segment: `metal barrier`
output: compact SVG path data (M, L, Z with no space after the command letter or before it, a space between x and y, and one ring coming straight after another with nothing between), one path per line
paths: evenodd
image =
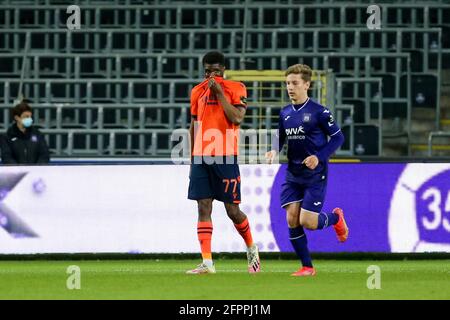
M0 38L3 45L2 51L16 52L20 50L25 38L28 34L33 41L32 50L43 50L47 52L84 53L88 52L95 53L103 52L113 54L142 52L153 53L191 53L198 52L202 53L213 50L218 50L228 53L237 53L244 42L244 31L240 29L224 29L220 30L198 29L141 30L121 28L122 29L86 30L69 31L62 29L57 30L47 29L0 29ZM409 29L391 28L384 28L380 30L370 30L366 28L327 28L297 29L293 28L273 29L246 29L246 53L257 52L270 52L277 53L283 50L299 49L305 52L369 52L373 51L390 52L414 51L419 54L421 71L428 72L433 61L437 61L441 53L441 28L413 28Z
M173 28L180 29L192 27L197 28L209 27L218 29L234 27L239 28L243 26L244 12L248 15L249 27L261 28L272 27L282 28L288 26L303 28L308 27L365 27L367 19L367 3L353 3L349 5L333 2L311 4L291 3L268 3L250 2L246 9L241 2L227 2L222 0L220 4L212 3L166 3L154 2L143 5L132 5L137 2L130 2L125 5L110 5L104 2L97 6L91 2L83 2L82 19L85 28L104 28L120 25L137 29L148 28ZM433 2L424 3L403 3L399 4L383 3L382 25L397 27L430 27L449 26L450 22L446 18L450 12L450 5ZM26 26L33 28L65 28L66 5L51 5L45 4L33 5L24 1L22 7L18 1L14 5L0 7L3 12L4 20L4 27L20 29ZM32 16L31 22L27 24L19 24L20 18L25 15Z
M119 54L95 54L37 53L33 52L30 61L30 78L59 78L63 77L72 78L133 78L144 77L152 79L159 78L203 78L203 71L201 61L203 54L195 53L173 54L142 54L125 53ZM250 53L246 54L248 69L271 70L285 70L289 66L296 63L304 63L309 65L314 69L323 70L331 68L337 73L347 73L355 75L364 75L376 72L389 74L400 77L404 73L410 71L407 59L411 55L407 53L389 53L373 52L369 53L355 52L304 53L300 55L292 51L281 51L276 54L268 53ZM226 54L227 69L240 70L240 54ZM18 66L22 58L17 54L0 54L0 58L11 58L10 64ZM3 77L10 78L15 76L14 68L8 74L3 73Z
M151 127L172 129L179 128L186 128L190 122L188 118L190 104L102 104L49 103L45 104L32 104L36 124L45 128L71 128L75 127L88 129L93 128L125 128L130 129L137 128L142 129ZM1 121L3 128L8 128L10 121L9 116L11 105L0 104L0 110L3 109L3 113Z
M190 91L196 84L201 82L203 79L24 79L24 95L34 103L73 103L77 104L84 103L88 104L99 103L114 103L119 104L124 103L133 104L146 103L144 104L161 103L168 103L172 104L189 102ZM15 79L9 79L0 84L0 92L3 92L3 96L5 104L12 103L12 93L21 80Z
M410 72L410 55L407 53L304 53L300 56L295 52L280 52L276 55L269 53L247 53L247 59L252 63L248 67L253 69L268 70L284 70L290 65L297 63L304 63L309 65L314 69L318 69L326 70L331 68L337 74L348 74L354 76L361 76L368 77L376 75L379 73L388 74L394 78L395 98L400 97L400 90L401 76ZM174 67L170 75L174 78L180 78L179 73L186 69L179 69L175 68L177 64L181 64L185 60L197 61L198 67L197 71L201 70L201 54L129 54L115 57L116 64L109 63L110 67L103 69L94 68L93 72L108 73L117 76L117 66L114 70L112 65L121 65L121 59L155 59L155 78L163 78L164 74L168 75L167 70L163 70L164 63L159 62L169 61L168 65ZM42 59L51 57L58 58L72 59L72 65L76 64L79 66L81 62L75 63L77 61L88 60L92 58L106 61L110 58L105 58L100 55L67 54L34 54L35 58L38 62ZM228 63L227 68L236 70L239 69L240 61L240 54L229 54L227 57ZM142 81L174 81L174 79L148 80L142 80L130 79L129 82ZM70 73L81 77L79 67ZM185 83L193 80L185 79L176 81ZM70 81L68 80L51 80L44 81ZM111 82L119 81L121 79L113 79ZM94 81L104 81L101 79L95 79ZM168 97L158 96L162 98L171 99ZM35 70L35 65L31 70ZM67 68L73 70L71 66ZM33 80L29 79L29 81L39 81ZM195 70L192 66L191 70ZM91 79L82 81L90 81Z
M225 76L227 79L244 82L245 83L252 83L253 87L248 86L248 88L256 88L261 92L251 100L258 101L258 104L264 105L265 101L263 95L262 90L273 89L269 86L260 87L259 83L268 83L277 85L277 90L281 89L282 94L277 96L270 94L271 102L281 99L278 102L282 105L288 99L284 93L286 90L284 86L285 80L286 78L283 70L225 70ZM334 93L332 84L334 80L333 74L331 70L313 70L311 80L312 84L311 89L314 99L321 104L331 106L334 104Z
M354 156L354 147L353 149L354 143L354 106L347 104L337 104L335 107L336 122L343 131L344 126L349 126L349 149L345 150L342 145L336 152L337 155ZM343 114L343 113L348 111L349 115L345 120Z
M51 152L58 157L65 156L107 156L111 157L127 155L131 156L173 156L177 158L185 158L189 156L189 130L150 129L43 129L42 132L45 136L49 145ZM264 129L258 130L251 129L251 130L241 132L241 138L240 149L239 160L249 163L256 163L264 161L264 156L267 151L271 150L273 143L270 139L276 137L275 130L268 130ZM184 151L182 155L180 154L182 150L176 148L181 144L185 147ZM245 143L245 138L250 138L249 143ZM81 136L82 140L78 140Z
M336 90L337 98L337 104L342 106L343 102L342 100L343 96L343 83L349 83L353 85L361 83L364 84L365 98L365 123L368 124L371 122L370 116L370 112L371 104L374 100L378 102L378 116L377 120L378 132L378 147L379 155L383 154L382 153L383 127L382 128L383 111L383 107L382 103L383 99L382 84L382 78L337 78L337 92ZM408 112L407 122L411 124L411 109L408 103L410 99L406 99L407 104L406 104ZM375 83L377 86L377 92L372 93L370 84ZM409 137L410 131L410 125L408 135ZM353 146L351 143L351 149Z
M428 136L428 156L431 157L432 157L433 153L433 139L437 137L449 137L450 139L450 132L438 131L432 131L434 132L430 132Z
M173 105L177 103L188 103L190 89L203 79L174 79L156 80L134 79L25 79L25 96L32 100L33 104L41 104L63 102L69 104L84 104L88 105L97 103L108 104L139 104L148 105L162 103ZM391 74L394 80L395 95L391 100L407 104L409 91L402 94L399 87L402 75L406 76L407 88L410 88L409 71L408 67L409 59L409 54L401 54L389 53L381 54L355 53L305 54L300 58L292 53L277 59L291 64L303 62L302 59L312 59L312 65L337 66L341 65L346 66L346 61L352 61L352 70L347 73L365 78L375 76L379 73L387 72L386 66L388 62L395 65L396 72ZM12 92L19 81L15 79L10 79L0 84L0 93L3 93L5 104L12 102ZM272 128L271 115L271 105L265 107L266 128ZM254 120L261 115L254 108L252 112L253 120L251 125L246 122L243 127L262 127ZM250 105L258 101L254 99L255 91L250 89L248 93ZM377 65L371 62L375 59L386 62L380 64L379 70L372 70ZM254 57L268 57L275 59L267 54L259 54ZM5 108L4 113L5 125L9 110ZM239 55L232 55L231 57L237 64Z
M67 155L70 156L79 155L83 156L92 155L106 155L111 156L127 154L133 154L142 156L147 155L155 156L160 155L170 155L172 148L171 136L174 130L166 129L71 129L45 129L41 131L46 137L51 151L56 152L57 156ZM83 140L81 143L84 148L75 146L75 140L77 136L82 136ZM122 146L118 146L117 139L124 136L127 140L122 142ZM165 140L167 141L165 148L157 145Z

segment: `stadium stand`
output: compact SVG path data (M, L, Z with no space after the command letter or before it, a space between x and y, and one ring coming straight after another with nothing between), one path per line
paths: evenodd
M209 50L220 50L226 53L229 70L283 70L294 63L307 63L315 70L332 71L335 81L329 89L335 98L326 104L336 113L348 139L348 147L340 151L344 155L423 155L428 153L428 135L433 131L444 130L450 126L450 62L450 36L450 1L407 2L403 1L377 1L383 8L381 30L367 29L367 4L362 1L352 2L352 6L344 5L345 1L301 1L290 0L266 1L204 0L185 1L79 0L72 3L81 6L82 29L69 31L66 26L67 6L63 1L49 0L0 0L0 98L0 126L5 130L10 122L9 109L20 91L34 106L37 123L45 132L54 157L72 156L135 155L168 156L174 142L170 141L170 130L189 127L189 91L201 78L201 56ZM249 111L243 128L276 128L276 116L285 96L271 84L272 89L263 94L263 104L256 83L249 87ZM435 154L444 155L447 149L437 146Z

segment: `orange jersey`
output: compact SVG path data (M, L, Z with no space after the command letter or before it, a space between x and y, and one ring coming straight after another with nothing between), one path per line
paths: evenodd
M193 156L221 156L238 155L239 126L232 123L227 117L222 106L215 95L211 93L208 87L208 79L193 88L191 92L191 115L197 117L197 120L194 132L195 136L193 152ZM215 77L215 81L221 85L226 100L232 105L246 107L247 92L244 83L224 79L220 77Z

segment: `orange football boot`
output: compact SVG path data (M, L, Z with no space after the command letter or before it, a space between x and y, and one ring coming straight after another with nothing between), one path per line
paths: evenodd
M339 217L338 221L333 227L336 233L339 242L345 242L348 238L349 229L348 228L344 218L344 213L342 209L340 208L335 208L332 213L336 213Z

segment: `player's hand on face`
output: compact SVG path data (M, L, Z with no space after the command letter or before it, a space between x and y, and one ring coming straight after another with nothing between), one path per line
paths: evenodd
M212 72L209 78L208 85L208 86L214 94L218 95L223 93L222 87L214 80L214 76L217 74L214 72Z
M266 161L270 164L272 164L274 161L277 154L278 153L274 150L270 150L272 151L268 151L265 155Z
M309 156L302 162L306 165L306 167L312 170L314 170L317 166L319 164L319 160L318 160L317 156L313 155Z

